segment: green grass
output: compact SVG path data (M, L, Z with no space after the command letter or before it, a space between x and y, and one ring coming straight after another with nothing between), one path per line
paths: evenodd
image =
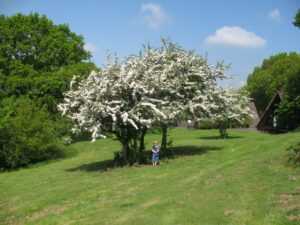
M128 168L111 168L113 152L120 149L119 143L112 139L103 139L94 143L86 142L79 142L69 146L71 157L40 164L16 171L0 173L0 224L138 224L165 224L169 225L180 224L242 224L296 224L300 222L300 169L287 163L287 154L285 148L300 139L300 132L277 135L273 135L233 130L229 132L231 138L226 140L219 139L217 130L204 131L180 129L175 129L170 132L173 139L176 155L174 159L162 162L160 166L154 168L150 165ZM159 135L147 135L148 150L153 140L159 139Z

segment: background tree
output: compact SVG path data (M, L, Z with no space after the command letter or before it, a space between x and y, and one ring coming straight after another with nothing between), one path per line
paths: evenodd
M59 25L54 25L52 21L48 20L45 16L39 16L37 13L26 16L19 13L10 17L0 16L0 20L1 34L0 38L1 42L0 55L0 67L5 75L11 74L14 69L21 69L28 70L32 69L36 71L52 71L59 67L70 65L89 59L90 53L84 50L84 44L83 37L77 35L69 29L68 25L63 24Z
M294 52L289 54L285 53L280 53L276 55L272 56L268 59L264 60L262 66L254 69L253 73L249 75L247 81L246 90L250 93L250 97L253 98L255 104L257 108L260 115L264 112L270 100L276 91L283 91L285 88L289 79L297 74L300 67L300 55Z
M57 99L61 98L62 93L67 89L64 87L59 89L62 85L67 86L71 79L74 73L80 73L90 71L96 67L90 63L83 63L83 61L90 58L90 53L84 50L84 43L83 38L70 31L68 25L55 25L44 16L40 16L37 13L28 15L17 14L11 17L0 16L0 27L1 31L0 36L0 66L1 70L0 75L0 84L6 97L13 96L27 95L40 97L48 94ZM59 88L55 87L60 82Z
M283 99L279 105L277 110L276 111L276 112L278 116L278 124L279 128L284 129L294 129L298 127L300 127L300 65L298 65L296 69L295 73L288 77L288 79L283 91L284 93Z
M34 162L45 159L46 153L39 158L32 158L33 154L37 155L41 148L45 147L46 151L50 154L51 150L45 146L51 145L58 140L57 137L67 132L69 123L58 113L57 104L62 101L63 93L69 89L69 84L74 74L82 77L91 71L96 69L95 65L85 61L90 58L90 53L84 50L84 39L70 30L66 24L56 25L44 16L39 16L37 13L28 15L18 14L8 17L0 15L0 117L0 139L7 142L0 142L1 162L7 162L4 156L17 160L14 162L0 164L0 167L14 167ZM45 129L34 129L28 132L24 129L20 129L21 124L33 123L41 127L51 124L57 128L48 130L60 130L59 134L52 135ZM41 146L35 145L31 145L31 149L27 148L27 142L34 136L40 139ZM37 111L42 111L43 119L39 120L35 119ZM27 116L19 110L21 104L27 109ZM22 154L23 163L14 156ZM42 135L50 137L43 140ZM40 136L35 132L39 132Z
M298 9L298 10L294 19L293 25L294 24L296 27L300 28L300 9Z
M216 110L213 115L210 119L213 123L219 130L220 136L222 138L228 138L228 133L226 129L236 127L247 126L251 121L253 116L250 111L249 105L250 101L250 98L248 98L248 93L242 90L221 90L220 93L222 93L222 101L217 101L217 106Z
M299 59L296 66L295 64L294 72L288 77L287 82L284 88L284 98L280 104L279 105L276 111L278 118L278 127L282 129L294 129L300 126L300 78ZM299 8L295 16L293 24L297 27L300 28L300 10Z

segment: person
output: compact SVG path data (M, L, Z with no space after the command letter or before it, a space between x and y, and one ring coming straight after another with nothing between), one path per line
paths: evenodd
M158 161L159 161L159 148L157 144L159 142L155 141L153 146L152 149L153 154L152 157L152 162L153 166L156 166Z

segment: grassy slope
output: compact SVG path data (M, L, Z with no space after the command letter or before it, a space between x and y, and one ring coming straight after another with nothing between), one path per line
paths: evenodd
M286 163L286 153L284 149L290 144L300 139L300 133L294 133L279 135L272 135L239 131L230 131L231 139L221 140L216 138L218 134L216 130L208 131L197 131L181 129L176 129L171 131L177 155L175 159L164 162L156 168L148 166L102 170L112 163L113 152L120 148L119 143L110 139L100 140L95 143L81 142L72 145L70 150L78 153L70 158L37 165L30 168L17 171L0 173L0 224L6 224L157 224L297 224L288 220L293 215L300 215L300 210L297 206L297 202L300 198L300 168L294 168ZM147 136L149 150L152 141L160 136L154 135Z

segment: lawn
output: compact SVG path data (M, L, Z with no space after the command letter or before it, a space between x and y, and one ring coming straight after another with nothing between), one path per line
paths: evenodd
M300 132L277 135L264 134L248 131L231 130L229 140L219 139L217 130L202 131L177 128L170 131L176 155L174 159L162 162L155 168L149 165L120 168L112 168L113 152L120 149L119 143L113 139L103 139L93 143L85 141L73 144L68 147L70 157L39 164L16 171L0 173L0 224L138 224L164 224L168 225L183 224L235 224L273 224L300 224L300 169L287 163L287 156L286 147L300 139ZM150 149L152 140L159 139L159 135L149 134L147 138L147 149Z

